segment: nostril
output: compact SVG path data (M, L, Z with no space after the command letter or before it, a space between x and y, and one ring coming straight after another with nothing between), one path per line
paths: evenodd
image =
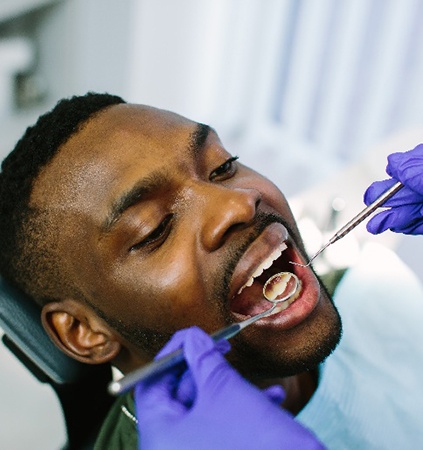
M250 223L245 222L243 223L237 223L232 225L228 228L227 228L225 232L222 236L221 240L221 244L222 244L226 241L227 237L243 229L247 228L250 224Z

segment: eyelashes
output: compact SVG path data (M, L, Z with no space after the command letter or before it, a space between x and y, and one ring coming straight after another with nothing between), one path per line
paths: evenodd
M134 251L150 245L161 245L165 240L170 232L172 219L173 219L173 214L168 214L160 223L156 228L143 239L135 245L131 246L130 251Z
M237 168L237 164L233 164L240 158L237 156L233 156L225 161L223 164L211 172L209 179L211 181L222 181L235 175Z

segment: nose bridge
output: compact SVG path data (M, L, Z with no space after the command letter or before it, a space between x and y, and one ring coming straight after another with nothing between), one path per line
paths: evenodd
M230 187L219 184L198 182L191 186L191 190L190 195L191 199L190 204L192 220L198 223L199 236L202 244L208 251L213 251L220 247L231 233L241 227L249 224L255 217L258 205L261 199L260 192L253 188L239 187Z

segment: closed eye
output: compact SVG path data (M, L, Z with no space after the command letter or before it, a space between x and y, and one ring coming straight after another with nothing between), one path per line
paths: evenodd
M211 181L219 181L224 180L231 177L235 174L237 170L237 166L234 162L240 157L236 156L235 156L230 158L223 164L217 168L210 174L209 179Z
M170 232L171 226L171 222L173 218L173 214L168 214L162 221L155 229L142 240L134 245L130 247L129 251L133 251L149 246L159 246L163 244Z

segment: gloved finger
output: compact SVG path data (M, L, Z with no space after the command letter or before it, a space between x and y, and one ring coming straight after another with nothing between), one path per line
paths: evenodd
M400 206L408 204L423 203L423 195L418 194L414 191L405 186L392 197L385 202L383 206L389 207L394 206ZM378 197L395 184L398 181L394 179L388 179L390 180L377 181L371 184L367 189L364 195L364 204L369 205L375 201Z
M422 207L421 203L416 205L407 205L383 211L375 215L367 224L367 230L373 234L378 234L389 229L396 232L412 234L412 230L417 230L423 221L422 211Z
M169 341L165 345L157 354L154 359L156 360L162 358L175 351L179 350L183 350L183 345L186 339L189 339L193 333L195 338L197 327L188 327L190 328L183 329L176 331ZM182 364L177 365L172 369L170 369L175 375L180 376L188 369L185 363L180 363ZM193 391L194 387L188 387L188 383L192 383L192 378L189 382L188 379L184 382L185 388L189 392Z
M423 163L423 145L421 144L407 152L400 152L394 153L388 156L387 173L393 177L399 180L418 193L422 193L422 178L421 178Z
M267 388L262 390L262 391L274 404L279 405L283 402L286 396L285 393L284 389L279 385L274 385Z
M175 332L171 338L157 354L154 359L158 359L163 357L177 350L182 348L184 342L187 336L191 334L194 327L189 327L191 328L182 329Z
M364 194L364 202L367 206L372 203L384 192L395 184L396 180L390 179L378 181L372 183L367 189Z
M191 406L195 398L196 392L195 383L186 365L186 364L177 366L170 371L178 378L174 378L174 389L172 393L175 399L176 399L188 408ZM175 333L170 340L157 355L154 359L158 359L165 356L174 351L181 349L183 352L184 343L188 340L192 339L195 340L198 333L205 333L197 327L191 327L186 329L180 330ZM216 350L222 354L226 353L231 347L227 340L222 340L216 343L212 341Z
M180 410L181 406L185 408L189 407L195 395L195 386L193 380L188 371L186 364L181 364L169 370L165 373L149 379L137 384L135 391L135 396L138 402L141 401L151 409L151 404L155 405L160 404L176 411ZM185 341L193 333L193 328L188 328L176 332L165 346L161 350L154 359L158 359L182 348ZM153 406L153 410L160 414L160 410Z
M166 355L183 347L184 342L188 339L195 339L198 333L199 328L195 326L190 327L176 331L169 341L165 345L157 354L155 358L156 359L166 356ZM215 343L216 348L220 353L224 354L231 349L230 343L227 340L223 339ZM202 329L201 333L205 333Z
M223 370L220 382L223 382L225 378L225 369L227 368L235 372L218 349L222 345L227 345L222 343L216 344L210 336L200 329L198 329L184 341L184 354L189 368L199 391L201 391L211 385L209 382L211 377L215 378L219 378L219 372Z
M191 407L196 397L197 390L190 368L181 375L180 381L175 390L174 394L175 398L187 408Z
M162 357L178 349L182 349L184 356L187 361L188 366L195 365L200 358L206 353L212 350L222 357L221 354L226 352L230 349L230 345L228 341L224 340L215 343L211 337L198 327L190 327L190 328L178 331L158 354L156 358ZM148 397L158 401L161 400L170 403L170 398L176 400L186 408L190 408L196 397L197 388L196 383L192 374L192 369L185 365L182 372L180 369L176 368L171 371L173 378L167 377L167 384L153 389L153 394ZM194 342L198 345L196 345L188 351L188 358L186 350L187 342ZM164 391L160 391L163 387ZM140 387L140 393L142 388Z
M197 390L195 384L194 380L192 376L191 369L189 369L184 372L182 376L175 395L178 400L182 403L188 408L192 405L195 399ZM214 347L219 353L224 354L228 352L231 348L230 343L226 340L223 339L219 341L214 343Z
M215 346L216 350L220 352L223 355L227 353L231 348L231 344L225 339L218 340L220 341L215 342Z
M136 414L140 424L145 424L147 421L152 422L166 414L170 417L178 416L186 410L185 406L175 399L173 393L175 389L175 376L171 373L166 373L161 375L158 379L145 381L137 383L134 390L134 395Z
M411 223L407 226L402 228L401 230L393 230L391 231L401 232L402 234L411 235L422 235L423 233L423 221L421 220L416 221L412 223Z

